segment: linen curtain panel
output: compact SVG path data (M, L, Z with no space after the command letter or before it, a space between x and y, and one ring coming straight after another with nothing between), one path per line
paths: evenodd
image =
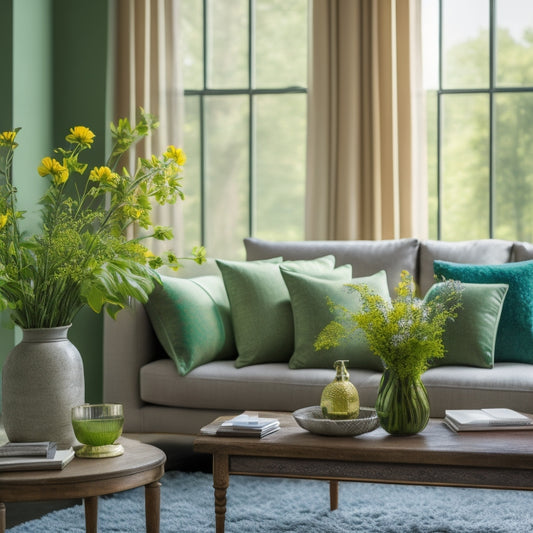
M427 233L427 192L422 120L423 100L421 69L420 0L312 0L309 75L306 215L306 239L388 239L416 236L423 239Z
M161 155L169 145L183 146L183 86L178 51L178 19L179 0L117 0L117 35L115 95L116 117L128 117L133 124L137 108L141 107L158 117L160 124L154 134L138 144L130 153L129 168L134 169L137 158L153 154ZM149 245L155 254L171 248L178 254L182 254L182 237L180 233L182 213L179 201L173 205L158 206L157 202L153 204L152 217L157 224L171 227L174 232L174 242L152 240Z

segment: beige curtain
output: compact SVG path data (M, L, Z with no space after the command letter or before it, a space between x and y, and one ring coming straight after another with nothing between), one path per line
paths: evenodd
M138 145L130 154L129 167L134 168L136 157L163 153L169 144L182 147L183 89L180 65L178 59L178 18L179 0L117 0L117 40L115 117L129 117L132 122L139 106L158 117L160 125L154 134ZM150 243L151 250L157 254L170 248L182 255L181 210L179 202L173 205L160 206L154 202L152 216L154 223L172 227L174 231L174 242L162 241L154 241Z
M427 231L427 201L422 120L423 99L421 71L420 0L313 0L311 18L312 33L310 54L306 218L306 239L386 239L415 236L425 238Z

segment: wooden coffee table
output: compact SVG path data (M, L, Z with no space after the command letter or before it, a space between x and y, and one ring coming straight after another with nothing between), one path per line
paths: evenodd
M311 434L298 426L290 413L276 413L268 412L259 416L277 417L281 423L281 430L260 440L247 438L200 436L194 440L194 451L213 454L213 475L215 494L216 532L224 532L226 495L230 474L330 480L330 505L333 510L338 506L338 481L355 481L466 487L533 490L533 431L501 431L456 433L447 428L440 419L432 419L424 431L414 436L402 437L391 436L381 429L353 438L319 436Z
M122 456L103 459L89 459L75 458L62 470L11 472L0 472L0 533L4 533L6 526L6 514L5 503L14 502L60 499L83 498L85 503L86 533L97 533L97 523L98 496L123 491L145 485L145 498L146 532L151 533L158 533L160 522L160 480L164 473L165 454L156 447L121 437L119 441L126 450Z

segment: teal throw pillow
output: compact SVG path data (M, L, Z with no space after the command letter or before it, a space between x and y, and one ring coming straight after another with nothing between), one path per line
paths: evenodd
M217 264L221 272L230 304L232 321L238 355L235 363L238 368L258 363L287 362L293 352L294 333L289 294L280 272L279 264L265 261L233 261L217 260ZM335 259L332 254L315 260L287 261L283 263L287 269L315 274L333 272Z
M529 363L533 364L533 261L492 265L473 265L453 263L442 261L434 261L434 271L437 276L461 281L465 283L499 283L508 285L508 291L504 302L497 333L495 352L495 362L503 361Z
M235 358L236 351L231 321L229 302L225 290L222 278L218 276L208 276L191 279L185 279L161 276L162 284L156 286L145 306L157 338L168 355L175 363L180 375L185 375L198 366L214 360Z
M457 312L457 318L447 321L443 338L445 353L444 357L435 359L432 366L451 365L464 365L483 368L492 368L494 364L494 354L497 332L501 314L508 288L507 284L477 284L463 283L461 297L462 305ZM428 291L424 300L429 301L441 295L443 283L436 283Z
M349 361L348 367L383 371L382 359L372 353L368 346L364 333L356 334L343 340L339 346L326 350L315 351L314 342L324 327L335 318L328 305L327 298L353 312L360 311L361 301L359 295L348 288L346 284L364 284L385 299L389 299L386 271L381 271L371 276L342 281L318 278L299 273L289 272L281 267L282 274L289 291L294 320L295 340L294 352L288 364L291 369L310 368L333 368L334 362L340 359Z

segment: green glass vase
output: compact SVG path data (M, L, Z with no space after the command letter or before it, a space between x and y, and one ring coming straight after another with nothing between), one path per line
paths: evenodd
M429 421L430 409L428 394L420 376L400 377L394 370L387 368L384 372L380 384L376 404L376 411L382 427L389 433L393 435L413 435L423 430Z
M349 381L349 374L346 369L344 360L339 360L334 363L336 371L336 375L333 381L326 386L322 392L320 405L325 418L336 420L350 419L354 419L358 417L360 408L359 396L356 387Z

